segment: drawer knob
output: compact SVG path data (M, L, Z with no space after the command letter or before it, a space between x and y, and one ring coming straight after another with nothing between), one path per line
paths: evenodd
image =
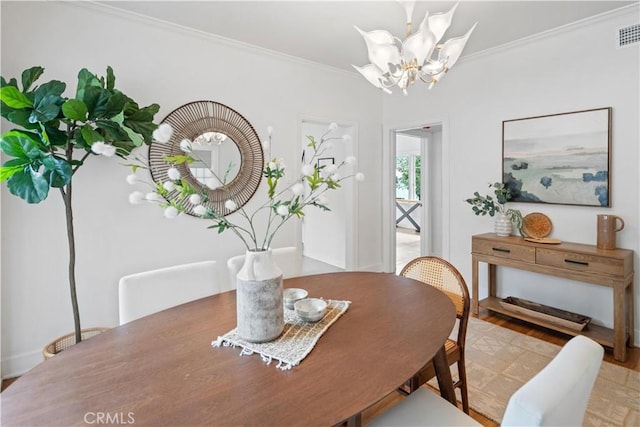
M563 260L567 263L575 264L584 266L588 266L590 264L587 262L579 261L568 259Z

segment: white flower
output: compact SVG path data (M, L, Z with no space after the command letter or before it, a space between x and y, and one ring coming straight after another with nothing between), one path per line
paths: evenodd
M164 216L169 219L172 219L178 216L179 212L177 208L173 206L168 206L170 207L165 208L164 212Z
M94 142L91 146L91 151L95 153L96 154L102 155L106 157L110 157L114 155L116 150L114 146L111 145L101 141L96 141L98 142Z
M345 142L349 142L353 139L352 138L350 135L346 134L345 134L342 136L342 140Z
M277 163L272 161L273 162L269 162L268 165L269 169L273 170L277 169Z
M272 136L274 129L272 126L268 126L267 129L268 135L271 136Z
M230 199L225 202L225 208L227 208L229 210L236 210L237 208L237 204L232 200Z
M113 145L107 144L106 143L102 150L102 152L101 154L106 157L111 157L115 154L116 150L116 149Z
M314 174L315 170L314 166L310 164L304 164L301 169L301 173L305 176L311 176Z
M168 169L167 172L169 179L174 180L179 180L181 176L181 175L178 169L174 167L172 167Z
M330 164L325 167L323 171L328 176L335 173L337 170L337 166L334 164Z
M329 131L333 131L337 129L338 126L337 123L333 122L331 123L330 123L329 127Z
M196 205L193 210L194 214L198 215L199 216L203 216L206 214L207 210L207 209L205 206L201 205Z
M144 199L145 195L140 191L135 191L129 194L129 202L132 204L139 204Z
M202 201L202 199L200 195L196 194L192 194L189 198L189 202L194 205L200 205Z
M345 158L345 164L350 165L351 165L355 164L357 160L356 157L352 156L347 156L349 157Z
M188 153L189 153L193 150L192 149L191 141L187 139L183 139L180 143L180 148L183 152Z
M96 141L98 142L94 142L91 146L91 151L95 153L96 154L102 154L102 153L104 150L105 143L101 141Z
M132 173L132 174L127 175L126 179L127 183L131 185L135 185L138 181L138 177L136 173Z
M270 143L268 140L264 140L263 142L262 140L262 146L263 150L267 151L268 149L269 151Z
M169 141L173 132L172 128L168 123L164 123L159 125L157 129L154 130L152 135L154 140L161 143L165 143Z
M302 195L304 191L304 187L302 183L295 183L291 188L292 193L296 196L298 196Z
M145 199L148 201L154 202L161 202L165 199L156 192L150 192L145 195Z
M340 181L341 177L338 173L333 173L335 174L331 175L330 179L335 182L336 182Z
M168 191L170 192L175 190L175 184L171 181L167 181L163 183L163 188Z
M358 173L355 174L355 180L359 182L365 181L364 180L365 178L363 173L358 172Z
M279 205L276 210L277 214L284 217L285 215L286 217L289 213L289 210L287 206L285 205Z

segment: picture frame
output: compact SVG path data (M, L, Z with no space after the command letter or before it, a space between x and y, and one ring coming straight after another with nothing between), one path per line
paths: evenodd
M511 193L511 202L522 202L587 206L611 207L610 175L611 167L611 129L612 107L601 108L502 121L502 168L503 182Z
M320 168L324 166L331 165L335 164L335 158L331 157L327 157L323 158L318 158L317 163L318 168Z

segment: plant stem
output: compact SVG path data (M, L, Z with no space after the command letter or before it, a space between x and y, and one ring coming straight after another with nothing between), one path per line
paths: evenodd
M70 181L66 187L66 191L62 188L60 188L61 193L65 206L67 232L69 252L69 265L68 270L70 291L71 297L74 320L75 338L76 343L81 342L81 332L78 301L76 289L75 266L75 243L72 206L72 186Z
M72 178L65 187L61 187L60 190L65 207L69 257L68 273L73 315L74 319L75 342L78 343L82 341L79 308L76 289L75 264L76 253L75 250L75 240L73 220L72 199ZM68 141L65 152L67 160L70 164L73 159L73 145ZM85 154L84 160L87 156ZM74 169L72 176L75 171Z

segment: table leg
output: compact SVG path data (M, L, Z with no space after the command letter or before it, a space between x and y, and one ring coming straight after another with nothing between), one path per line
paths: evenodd
M613 327L614 331L614 341L613 346L614 354L614 358L619 361L626 361L626 345L628 333L627 328L627 302L625 301L626 287L624 284L616 284L613 289L614 298L613 305L613 311L614 323Z
M433 358L433 362L437 378L440 391L442 397L454 405L457 406L456 398L450 369L448 362L444 345L443 345Z
M355 415L346 420L347 421L340 425L342 426L349 427L361 427L362 425L362 418L361 413L359 413Z
M479 263L476 258L472 255L472 313L478 316L479 310L479 297L478 275Z
M497 269L495 264L491 264L489 263L487 267L488 267L488 295L491 296L496 296L497 294L496 278L497 276Z
M627 326L627 330L629 334L629 340L628 344L630 348L634 346L634 337L635 333L634 328L634 302L633 279L631 279L626 288L626 300L627 308L626 312Z

